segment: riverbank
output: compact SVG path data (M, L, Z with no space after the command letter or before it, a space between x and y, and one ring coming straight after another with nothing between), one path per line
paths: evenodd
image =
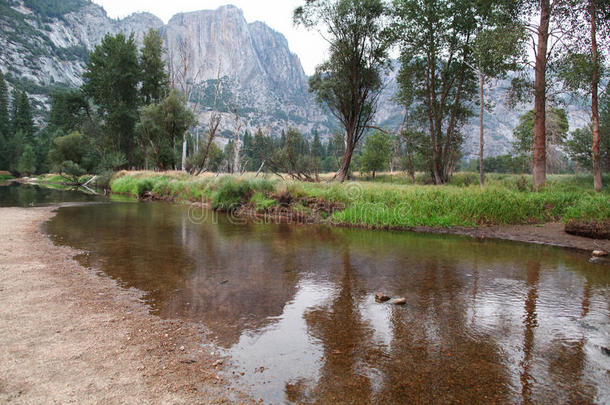
M81 253L69 248L55 246L40 230L41 224L54 215L51 208L0 208L0 402L23 404L46 403L178 403L249 403L245 397L232 391L219 369L218 358L211 354L211 348L201 343L201 331L196 326L179 321L165 321L148 313L148 308L140 302L141 292L121 288L114 281L78 264L72 257Z
M204 176L196 177L176 172L161 173L147 172L119 172L111 182L111 192L130 195L143 199L184 202L198 202L219 210L245 213L249 215L284 217L296 222L325 223L338 226L457 234L551 244L588 250L600 249L610 236L610 193L607 188L598 194L587 188L587 178L574 176L550 176L548 184L542 191L529 192L527 177L504 175L489 176L488 185L483 189L458 176L453 184L441 186L409 185L398 183L355 181L342 184L332 183L308 183L250 176ZM577 238L564 232L564 227L576 234L595 238Z

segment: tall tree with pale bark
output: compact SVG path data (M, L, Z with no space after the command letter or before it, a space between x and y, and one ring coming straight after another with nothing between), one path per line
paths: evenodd
M592 169L594 176L594 188L597 192L603 189L601 155L600 146L602 142L602 135L600 129L599 95L607 90L608 68L606 60L610 43L610 0L587 0L576 7L573 14L569 50L559 63L560 77L569 89L577 93L589 94L591 103Z
M484 115L486 106L485 101L485 85L491 80L505 77L509 71L515 71L519 69L520 62L525 56L524 30L517 18L519 10L517 2L510 0L499 1L495 0L485 0L472 3L476 11L475 19L476 25L476 37L473 47L473 67L478 77L479 85L479 161L480 183L483 187L485 183L484 156Z

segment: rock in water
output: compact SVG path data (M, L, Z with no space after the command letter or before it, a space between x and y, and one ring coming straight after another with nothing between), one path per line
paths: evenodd
M608 256L608 252L601 250L594 250L592 253L593 256L596 257L604 257Z
M400 298L396 298L391 300L390 303L396 305L405 305L407 302L406 298L402 298L402 297Z
M389 300L390 300L391 297L385 294L377 292L376 294L375 292L375 301L380 302L385 302Z

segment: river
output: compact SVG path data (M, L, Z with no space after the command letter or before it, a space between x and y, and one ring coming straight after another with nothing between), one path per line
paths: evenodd
M144 290L144 303L159 317L192 321L203 326L202 341L211 341L229 358L224 371L239 386L270 403L437 403L610 403L610 265L589 263L587 253L537 245L454 236L343 229L326 226L262 223L166 203L109 202L102 198L61 191L59 196L40 196L41 188L17 200L20 205L71 201L99 203L61 207L44 228L54 242L89 252L76 258L84 265L94 268L118 281L123 287ZM375 292L406 298L406 306L375 302ZM0 204L12 204L7 196L19 193L0 186Z

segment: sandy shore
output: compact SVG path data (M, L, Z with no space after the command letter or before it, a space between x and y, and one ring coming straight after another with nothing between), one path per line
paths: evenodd
M72 258L77 252L69 248L55 246L40 231L40 224L53 215L51 208L0 208L0 403L31 404L63 403L144 404L222 403L247 402L243 396L233 391L213 364L219 359L210 353L211 348L202 344L201 332L194 326L177 321L165 321L149 314L146 307L139 301L139 292L122 289L113 281L79 265Z
M451 228L433 228L421 227L413 229L418 232L427 232L445 234L465 235L481 239L487 238L548 245L591 252L597 250L610 251L610 240L606 239L593 239L569 234L565 232L563 223L549 223L537 225L509 225L483 226L476 228L455 227Z

